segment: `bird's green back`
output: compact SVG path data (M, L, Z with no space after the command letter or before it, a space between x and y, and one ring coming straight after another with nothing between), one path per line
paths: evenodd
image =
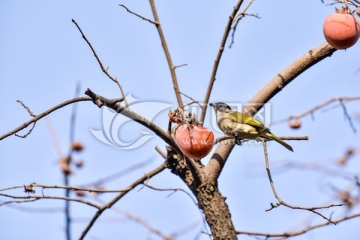
M243 124L247 124L259 129L263 129L266 128L264 124L258 120L254 118L240 112L234 111L232 111L228 114L230 114L230 119L235 122Z

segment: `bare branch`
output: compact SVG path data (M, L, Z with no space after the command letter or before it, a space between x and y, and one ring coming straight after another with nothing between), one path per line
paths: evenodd
M233 10L229 17L228 23L227 23L217 55L214 61L214 63L212 71L207 90L203 104L200 120L200 122L204 122L205 117L206 115L207 107L213 86L216 79L216 75L224 49L229 34L231 30L232 25L236 15L243 2L243 0L239 0L236 5L235 5Z
M87 38L76 21L73 18L72 21L76 26L81 34L83 39L84 39L90 48L94 55L101 69L107 77L111 80L116 83L120 90L122 97L125 101L126 108L127 106L128 108L128 103L125 97L125 95L122 87L120 83L117 78L110 75L107 67L106 70L102 63L95 50L88 39Z
M331 56L336 50L336 49L331 46L327 43L324 43L319 46L309 51L291 64L284 69L271 80L262 88L256 93L254 97L249 100L248 104L244 107L244 112L251 115L255 113L266 103L274 96L282 90L283 90L285 86L306 70L327 57Z
M49 189L62 189L75 190L87 192L92 193L92 192L99 193L116 193L128 191L128 189L109 190L88 188L84 187L67 186L55 185L48 185L44 184L32 183L33 184L26 185L25 184L25 188L30 189L36 188ZM15 189L19 189L24 188L24 186L15 186L11 187L0 189L0 193L2 191L6 191Z
M102 178L95 180L95 181L83 184L80 184L81 187L96 186L98 186L107 182L109 182L122 177L128 174L132 173L136 170L144 167L148 165L152 162L152 158L150 161L148 160L138 163L137 163L126 168L121 170Z
M309 68L320 61L332 55L336 50L327 43L324 43L319 46L311 50L307 53L291 64L287 67L264 86L247 104L242 111L250 115L254 115L258 110L274 96L279 92L289 83L296 78L296 77ZM214 182L221 173L222 169L225 164L228 157L231 151L234 146L234 143L230 143L226 144L220 144L215 151L207 166L206 165L206 170L210 173L210 177ZM204 111L201 113L204 114Z
M192 102L183 106L183 107L187 107L185 106L195 103L201 107L203 106L198 102L200 101L196 100L190 96L182 92L179 93L184 96L185 96L185 97L190 99Z
M326 226L332 223L328 222L330 221L326 221L326 222L309 226L301 230L295 231L289 231L282 233L277 234L267 233L254 232L240 231L236 231L238 235L242 235L259 236L266 237L266 239L277 238L287 238L301 235L315 229ZM332 222L336 224L347 220L352 219L359 217L360 217L360 213L356 213L344 217L332 220Z
M147 180L161 172L165 169L166 169L166 163L163 163L163 164L153 170L137 180L130 185L129 186L126 191L125 191L121 193L112 200L109 202L100 207L90 222L87 226L82 233L82 234L79 239L84 239L86 235L100 216L106 209L110 208L124 196L130 191L136 187L137 186L143 183Z
M64 210L63 208L53 207L44 207L40 208L30 207L21 206L17 204L16 205L12 203L20 203L33 202L37 200L35 199L31 200L24 200L10 201L6 202L6 205L6 206L17 210L20 211L36 213L52 214L56 212L63 212ZM0 202L0 206L5 205L5 204L1 203Z
M29 107L24 104L21 100L17 100L18 104L19 103L26 109L30 116L35 117L37 116L31 111ZM20 135L16 134L14 135L21 138L25 138L29 135L30 135L36 124L36 122L34 122L32 126L28 132L24 135Z
M271 203L271 207L265 211L269 211L282 205L292 209L306 210L314 213L320 216L330 222L334 224L336 224L330 218L326 217L318 211L317 210L329 208L346 205L350 204L352 203L335 204L331 204L326 206L308 207L302 207L291 205L282 200L277 193L275 186L273 182L270 170L266 142L266 140L263 140L263 145L265 160L267 173L272 190L275 197L278 201L279 202L275 204Z
M124 5L123 4L119 4L119 6L124 8L124 9L131 14L132 14L142 19L143 20L147 21L155 25L157 25L157 23L153 21L138 14L132 11Z
M165 240L172 240L173 238L169 236L166 235L158 229L150 225L148 222L141 218L134 215L129 212L116 207L112 207L111 209L117 213L118 213L135 222L141 225L147 229L151 232L155 234ZM105 204L105 201L97 197L94 198L99 202L103 204Z
M155 148L155 149L166 161L167 158L167 154L161 150L157 145Z
M161 42L167 61L171 75L173 83L173 86L177 100L179 107L183 107L183 102L180 94L180 90L178 84L177 77L170 53L170 52L167 45L160 21L158 16L154 0L149 0L155 23Z
M21 104L28 112L30 116L35 117L37 116L31 111L29 107L24 104L21 100L17 100L17 102Z
M234 26L231 28L233 29L231 37L231 42L229 46L230 49L234 43L235 39L235 34L238 24L242 18L244 18L246 16L252 16L257 18L261 18L256 14L247 14L246 12L251 5L254 1L255 0L251 0L247 5L241 12L237 14L233 22L235 22Z
M189 64L181 64L177 65L173 67L174 69L187 66Z
M0 193L0 196L16 199L28 199L36 201L36 200L43 199L51 199L60 200L71 201L85 204L91 206L95 208L100 209L101 207L93 203L82 199L77 198L73 198L54 196L36 195L35 195L16 196L8 194Z
M190 193L185 190L181 188L160 188L154 187L146 183L143 183L143 185L153 190L160 191L169 191L173 192L167 197L169 197L175 193L179 191L183 192L184 193L188 196L189 196L196 206L197 206L197 202Z
M158 126L149 120L127 108L123 107L119 104L114 104L114 102L110 99L108 99L93 92L89 89L87 89L85 93L86 95L90 96L94 103L95 104L100 108L104 106L106 106L127 117L137 122L153 131L156 134L161 138L168 144L174 148L177 152L181 153L181 151L177 146L173 140L170 135L165 132Z
M137 122L151 130L158 136L163 139L166 143L170 145L173 150L183 158L185 157L186 162L188 167L193 175L194 179L198 180L201 176L200 163L196 162L192 159L186 158L182 152L172 138L170 134L165 132L158 126L149 120L127 108L123 107L119 104L113 104L111 100L97 94L96 94L89 89L84 93L91 97L93 101L97 106L101 108L101 107L106 106L127 117Z
M10 136L29 126L29 125L38 121L39 120L52 112L65 106L76 102L84 101L88 101L93 100L89 97L78 97L80 98L76 98L68 100L53 107L40 114L36 115L37 116L28 121L24 123L20 126L9 132L1 136L0 135L0 140L2 140L9 136Z
M360 100L360 96L354 96L352 97L334 97L324 102L309 109L304 112L298 114L292 115L290 117L273 122L272 125L280 124L281 123L291 121L295 119L299 120L300 119L306 117L304 116L312 115L317 111L326 107L330 105L335 102L339 102L339 105L334 106L337 107L341 106L343 108L346 119L351 123L352 127L352 129L354 129L351 118L347 111L345 107L345 104L352 101L356 101Z

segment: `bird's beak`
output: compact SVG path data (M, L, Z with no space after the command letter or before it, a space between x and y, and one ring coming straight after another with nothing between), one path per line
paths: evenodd
M208 104L212 107L216 106L212 103Z

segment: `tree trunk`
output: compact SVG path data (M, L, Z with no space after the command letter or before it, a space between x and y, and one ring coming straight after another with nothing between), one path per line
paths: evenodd
M205 215L206 220L210 227L212 233L213 239L218 240L232 240L237 239L237 237L233 223L231 219L231 215L228 206L225 202L226 198L222 196L217 187L213 185L209 184L205 184L197 189L197 193L196 195L198 202L199 206L203 211Z
M197 199L199 208L201 208L205 216L207 222L211 229L212 236L214 240L234 240L238 238L233 224L228 206L225 202L226 198L222 196L217 186L217 181L210 180L210 176L201 163L197 162L197 166L193 167L198 169L191 169L183 157L175 152L171 147L167 147L168 152L167 161L167 167L171 169L172 173L179 176L187 185L191 190Z

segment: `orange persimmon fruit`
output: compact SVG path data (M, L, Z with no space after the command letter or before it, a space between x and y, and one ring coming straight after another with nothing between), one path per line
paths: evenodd
M212 149L214 144L214 136L213 132L204 127L200 126L195 126L184 124L180 124L182 125L178 126L175 132L175 141L178 146L184 154L188 157L198 160L208 155Z
M327 16L324 22L323 27L323 31L326 41L332 46L337 49L346 49L354 45L358 40L360 36L360 21L353 16L353 15L349 13L347 9L343 7L342 9L336 9L336 13L333 13Z

